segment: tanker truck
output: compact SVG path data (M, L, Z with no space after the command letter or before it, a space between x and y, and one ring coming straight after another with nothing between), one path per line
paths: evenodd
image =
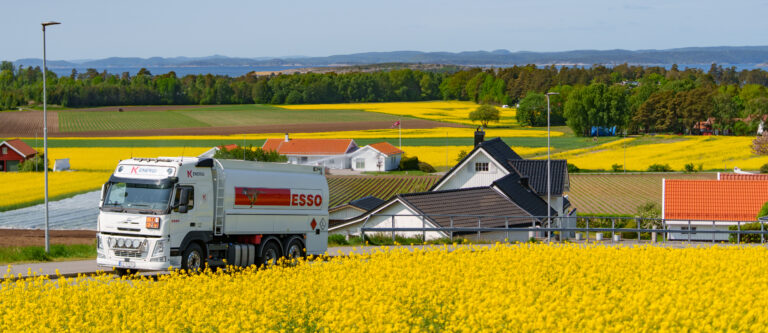
M166 270L171 267L193 270L204 268L206 264L212 267L230 265L240 266L274 264L281 257L294 258L325 253L327 249L329 191L323 168L312 166L203 158L176 157L136 158L120 161L110 179L102 187L97 225L97 265L112 268L119 274L125 274L129 270Z

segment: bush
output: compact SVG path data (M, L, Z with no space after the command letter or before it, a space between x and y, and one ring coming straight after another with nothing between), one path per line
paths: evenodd
M569 173L578 173L580 170L576 165L569 163L567 165L567 169Z
M24 172L33 172L37 171L42 172L44 171L45 160L44 155L45 154L39 153L32 158L25 161L19 164L19 171ZM52 170L52 164L48 160L49 171Z
M428 173L432 173L436 172L436 169L432 166L429 164L425 162L419 162L418 165L418 169L423 172Z
M758 213L756 219L758 219L761 217L768 216L768 202L766 202L761 208Z
M743 243L761 243L761 234L742 234L739 240ZM751 223L741 224L740 230L753 230L757 231L761 230L761 223L755 222ZM733 243L738 242L739 238L737 234L729 234L729 241ZM740 228L737 226L729 226L728 230L737 230ZM768 225L764 225L765 230L768 230ZM768 237L765 238L768 240Z
M214 154L214 158L221 159L227 159L255 161L270 162L287 162L287 157L275 151L266 151L258 147L254 148L251 144L246 149L238 145L235 148L228 150L224 148L220 149Z
M768 163L765 164L760 167L760 173L768 173Z
M674 170L668 165L670 164L663 164L665 165L660 164L656 163L658 164L653 164L648 167L647 171L652 172L671 172Z
M418 157L415 156L411 157L404 155L403 156L400 162L399 169L402 170L419 170L419 162Z
M461 162L468 154L468 152L464 150L461 150L458 155L456 159L457 162Z
M637 239L638 234L635 232L621 232L621 235L622 239ZM622 227L622 228L631 229L637 228L637 224L636 220L628 220Z
M338 246L349 245L349 243L344 235L340 234L330 234L328 237L328 246Z
M623 165L619 164L613 164L612 166L612 170L615 172L619 172L623 170Z
M694 164L694 163L690 162L692 163L685 164L684 168L686 173L690 173L697 172L697 170Z

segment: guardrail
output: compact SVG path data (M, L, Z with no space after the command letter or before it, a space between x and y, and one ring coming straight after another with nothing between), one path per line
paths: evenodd
M393 241L398 234L407 234L413 236L417 233L421 233L422 240L427 240L427 233L434 232L442 233L452 241L457 234L461 235L476 234L479 239L483 233L496 232L506 232L506 239L510 239L509 234L513 232L527 232L531 235L545 235L549 242L556 231L560 240L574 238L576 233L584 233L586 240L590 240L590 233L611 233L611 241L616 240L616 234L636 233L638 241L642 241L642 234L650 235L650 239L653 243L660 234L663 241L709 241L713 242L724 241L742 244L742 235L760 235L760 243L765 244L768 228L766 228L767 217L752 221L675 220L656 218L597 216L578 216L574 214L560 217L530 216L479 215L457 214L452 215L440 214L372 214L367 217L360 229L361 237L368 233L391 233ZM742 225L760 224L760 230L743 230ZM736 226L736 230L723 230L722 227ZM398 226L398 219L405 222L409 226ZM529 227L524 226L528 222L520 223L525 220L530 221ZM634 226L626 227L629 222L634 222ZM716 235L729 235L724 239ZM471 218L473 226L467 225ZM414 226L414 220L419 224L422 226ZM680 235L683 237L670 237L675 235ZM731 235L735 235L735 239L731 239ZM477 226L473 225L476 218ZM462 225L456 226L457 221ZM707 238L701 237L702 233Z

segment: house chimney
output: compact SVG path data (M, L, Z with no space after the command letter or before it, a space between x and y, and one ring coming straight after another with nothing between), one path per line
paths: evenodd
M285 133L285 137L284 141L287 142L289 142L289 134L287 133Z
M485 133L482 129L482 127L479 127L474 134L474 146L476 147L481 143L484 141L484 137Z

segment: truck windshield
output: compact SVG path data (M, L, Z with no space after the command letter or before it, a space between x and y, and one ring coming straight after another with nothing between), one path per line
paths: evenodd
M158 185L152 184L142 184L118 182L108 182L103 205L103 209L116 211L139 210L139 212L146 211L149 213L168 210L173 184L162 184Z

